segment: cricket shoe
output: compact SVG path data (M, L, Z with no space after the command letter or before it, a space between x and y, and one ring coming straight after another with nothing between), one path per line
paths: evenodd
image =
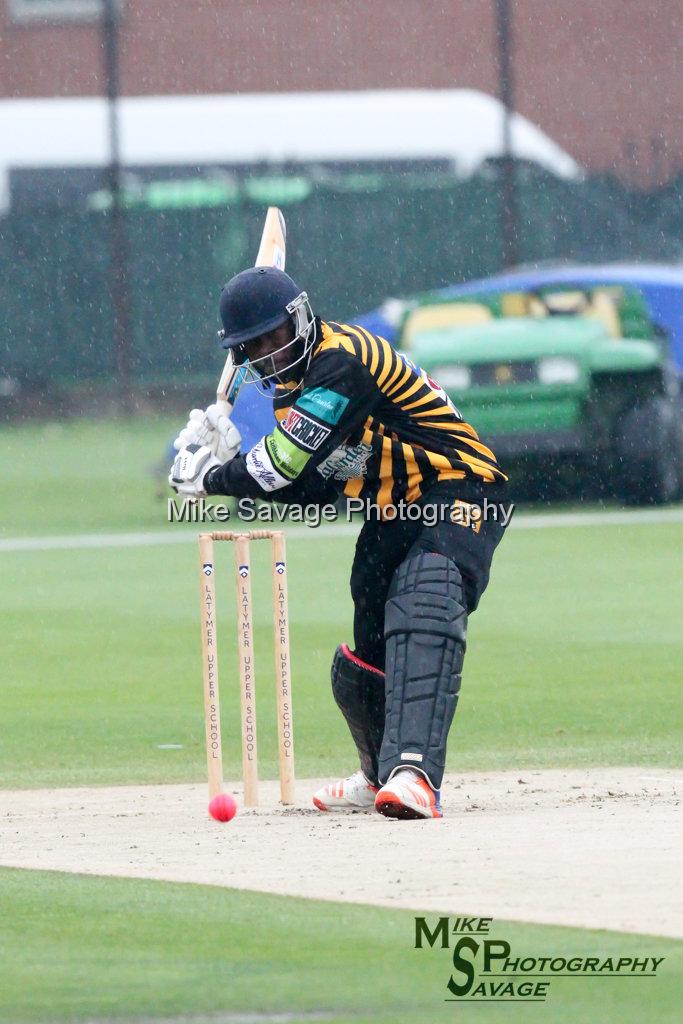
M320 811L346 811L371 810L375 804L375 797L378 792L378 788L369 783L362 771L358 771L351 776L329 784L316 791L312 798L314 804Z
M443 817L440 802L440 791L433 789L422 775L410 769L403 769L395 774L377 793L375 800L375 809L381 814L389 818L404 819L437 818Z

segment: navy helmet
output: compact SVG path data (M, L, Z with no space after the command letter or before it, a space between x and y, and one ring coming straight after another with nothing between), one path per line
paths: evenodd
M275 267L254 267L241 272L229 280L223 288L220 300L220 313L223 329L221 336L223 348L231 349L274 329L287 322L292 314L288 307L302 294L301 290L285 272Z

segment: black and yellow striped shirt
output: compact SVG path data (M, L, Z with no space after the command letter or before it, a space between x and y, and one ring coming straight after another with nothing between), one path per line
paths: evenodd
M310 494L316 480L334 484L349 497L358 497L383 507L403 501L414 502L441 480L461 480L492 484L506 479L490 449L480 440L474 428L464 421L440 385L383 339L357 326L318 321L318 335L304 380L296 387L277 386L274 404L277 427L245 455L216 471L222 485L220 493L288 499L283 489L305 476Z

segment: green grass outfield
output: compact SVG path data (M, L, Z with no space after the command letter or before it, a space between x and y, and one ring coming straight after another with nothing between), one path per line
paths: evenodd
M164 1017L223 1011L303 1012L329 1009L335 1021L436 1022L471 1009L478 1021L589 1022L674 1021L681 1015L674 998L674 959L667 960L657 980L556 980L546 1006L455 1006L442 1002L451 965L446 952L412 950L412 915L373 908L319 903L196 886L2 870L0 874L0 1019L8 1024ZM680 627L683 525L676 521L510 531L496 557L490 588L471 622L461 702L450 740L449 770L584 765L680 765L682 637ZM187 544L71 550L0 550L2 721L0 776L3 788L202 780L205 775L199 645L197 547ZM161 458L175 422L138 421L21 427L0 432L3 469L3 538L164 529L165 508L146 469ZM335 644L350 637L351 607L347 585L354 540L313 532L288 540L297 773L334 774L354 766L354 752L330 693L329 664ZM498 924L496 934L533 953L665 955L680 960L681 945L665 940L557 928ZM265 552L255 545L260 747L263 777L276 775L270 639L270 595ZM239 776L232 566L226 549L218 578L226 776Z
M640 1024L643 1020L667 1024L680 1020L680 979L683 944L651 937L496 922L490 937L510 942L512 956L666 957L655 978L556 978L544 1005L445 1004L453 968L449 949L414 949L414 916L408 912L303 900L199 886L0 869L2 908L0 927L0 1020L9 1024L45 1024L53 1021L148 1020L198 1014L285 1013L330 1013L328 1020L358 1024L429 1024L468 1018L488 1024L535 1021L556 1024Z
M680 625L683 523L658 523L514 531L514 525L495 557L491 584L471 622L461 701L450 739L449 768L475 769L602 764L680 765L682 631ZM204 767L196 544L72 550L0 551L0 663L3 667L3 740L0 746L0 776L5 787L201 780ZM0 451L13 451L3 495L5 537L164 528L165 504L156 498L145 468L160 455L173 427L163 421L16 428L0 433ZM353 748L329 690L329 666L336 643L351 638L352 607L347 588L354 538L325 536L321 529L288 544L297 767L300 775L343 772L355 763ZM259 735L264 777L276 775L269 576L264 544L254 545ZM227 545L219 551L220 654L226 776L238 775L239 757L232 560ZM186 526L166 526L175 537Z

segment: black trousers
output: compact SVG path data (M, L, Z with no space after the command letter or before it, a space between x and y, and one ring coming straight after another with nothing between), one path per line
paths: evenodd
M383 521L367 520L359 534L351 575L351 591L354 603L354 645L357 656L372 666L385 670L384 614L388 591L395 571L407 556L420 552L439 553L451 559L458 567L462 576L468 614L475 609L487 585L494 551L505 532L501 521L503 509L507 510L506 485L480 485L456 481L447 481L439 484L421 499L419 504L425 513L420 519ZM479 521L479 529L453 521L450 514L455 499L476 505L484 512L486 499L489 515ZM435 508L440 511L435 517L438 521L429 526L431 510ZM490 510L494 503L498 510L496 520ZM429 516L425 506L430 506Z

